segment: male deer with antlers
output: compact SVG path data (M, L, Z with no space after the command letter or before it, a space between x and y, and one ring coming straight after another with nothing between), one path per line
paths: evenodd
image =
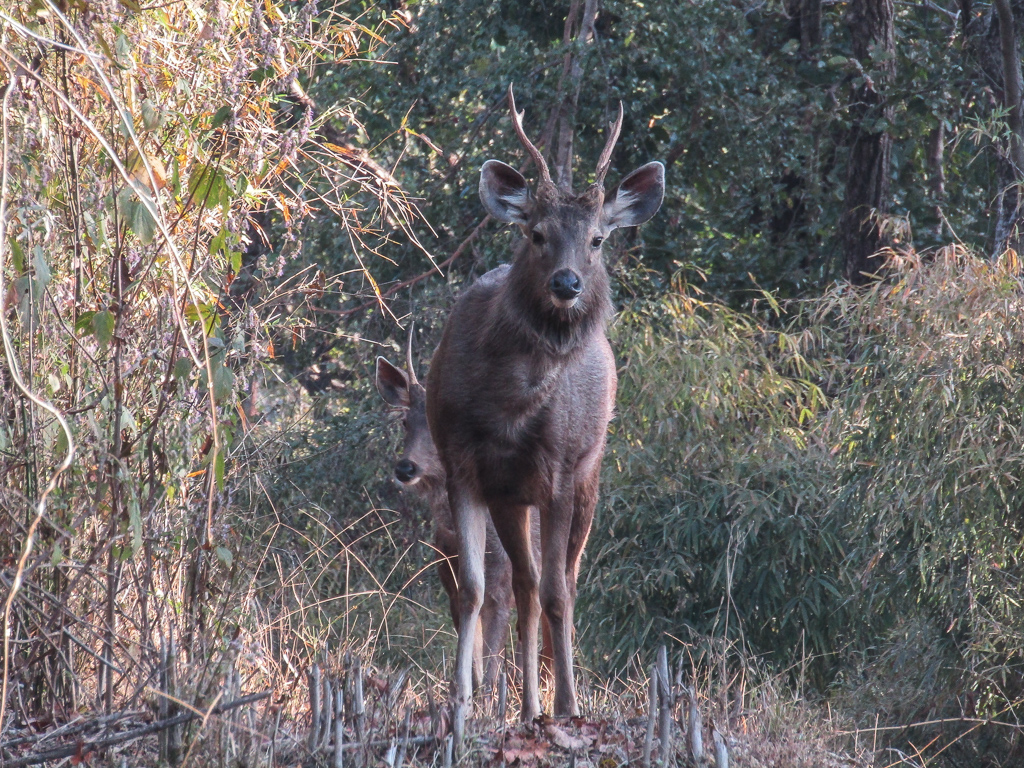
M497 268L466 290L454 307L432 361L427 388L428 425L447 475L447 490L458 538L460 622L455 678L454 740L460 744L471 699L474 634L484 595L484 557L488 514L511 561L523 679L522 718L526 722L539 715L537 636L541 607L552 631L556 716L577 716L571 645L578 568L597 502L600 466L616 389L615 361L604 329L612 312L608 276L601 258L601 244L614 228L643 224L659 210L664 192L664 166L654 161L627 175L616 189L606 195L603 184L622 122L621 108L598 163L594 184L578 195L555 186L541 152L527 138L509 86L509 105L515 130L542 177L535 194L520 173L505 163L489 159L482 167L479 189L484 208L496 219L517 225L525 236L510 265ZM532 552L529 507L539 508L542 560L539 571Z

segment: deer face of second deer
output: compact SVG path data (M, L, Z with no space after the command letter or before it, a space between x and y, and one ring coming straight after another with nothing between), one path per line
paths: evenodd
M505 163L489 159L481 170L480 195L485 208L498 220L518 225L528 241L516 262L522 260L533 278L536 298L545 300L557 310L569 310L580 304L586 306L588 294L598 291L607 292L607 277L601 257L602 243L615 228L644 223L660 208L664 190L664 166L657 162L647 164L626 177L607 197L601 184L595 184L578 195L560 190L548 181L542 181L535 195L523 176Z
M430 435L426 417L426 392L423 386L405 371L395 366L382 357L377 357L376 386L383 399L403 415L404 441L402 455L395 465L394 472L396 480L406 487L417 486L422 491L443 486L445 475L434 443Z

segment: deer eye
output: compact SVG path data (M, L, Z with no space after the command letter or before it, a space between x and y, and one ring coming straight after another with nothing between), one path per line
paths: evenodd
M534 230L532 233L532 241L534 245L540 246L544 244L545 240L544 236L539 230Z
M593 239L591 244L594 249L600 247L604 240L604 238L600 236L595 236Z

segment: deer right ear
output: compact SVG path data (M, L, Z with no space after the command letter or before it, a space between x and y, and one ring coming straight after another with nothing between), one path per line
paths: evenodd
M665 188L665 169L662 163L656 161L647 164L629 174L620 183L606 198L603 208L603 217L605 225L610 229L640 225L652 218L659 209L663 201Z
M385 402L394 407L401 408L409 408L411 403L410 396L409 378L406 372L393 365L383 357L379 356L376 361L376 387Z
M524 177L516 170L507 164L494 160L489 160L482 166L479 187L479 192L483 205L490 215L502 222L524 225L529 221L533 200L533 196Z

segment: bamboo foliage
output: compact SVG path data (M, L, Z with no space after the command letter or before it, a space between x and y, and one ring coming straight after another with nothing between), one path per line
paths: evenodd
M330 120L352 121L345 103L321 110L302 88L319 64L365 56L395 23L385 18L376 29L334 13L318 14L314 3L289 8L273 3L141 6L84 0L67 6L45 1L8 3L0 12L0 88L3 128L3 174L0 192L0 312L5 360L0 368L0 496L5 602L4 690L0 714L48 706L97 705L110 712L143 696L152 670L191 669L183 690L211 691L223 674L210 655L222 635L208 632L218 615L216 580L233 572L239 542L229 520L233 486L252 467L252 388L284 340L301 331L301 307L324 293L325 275L309 270L278 281L301 246L301 224L313 215L344 230L365 264L382 225L406 227L416 213L392 179L382 177L366 153L342 146ZM175 638L175 646L161 653L159 637Z

